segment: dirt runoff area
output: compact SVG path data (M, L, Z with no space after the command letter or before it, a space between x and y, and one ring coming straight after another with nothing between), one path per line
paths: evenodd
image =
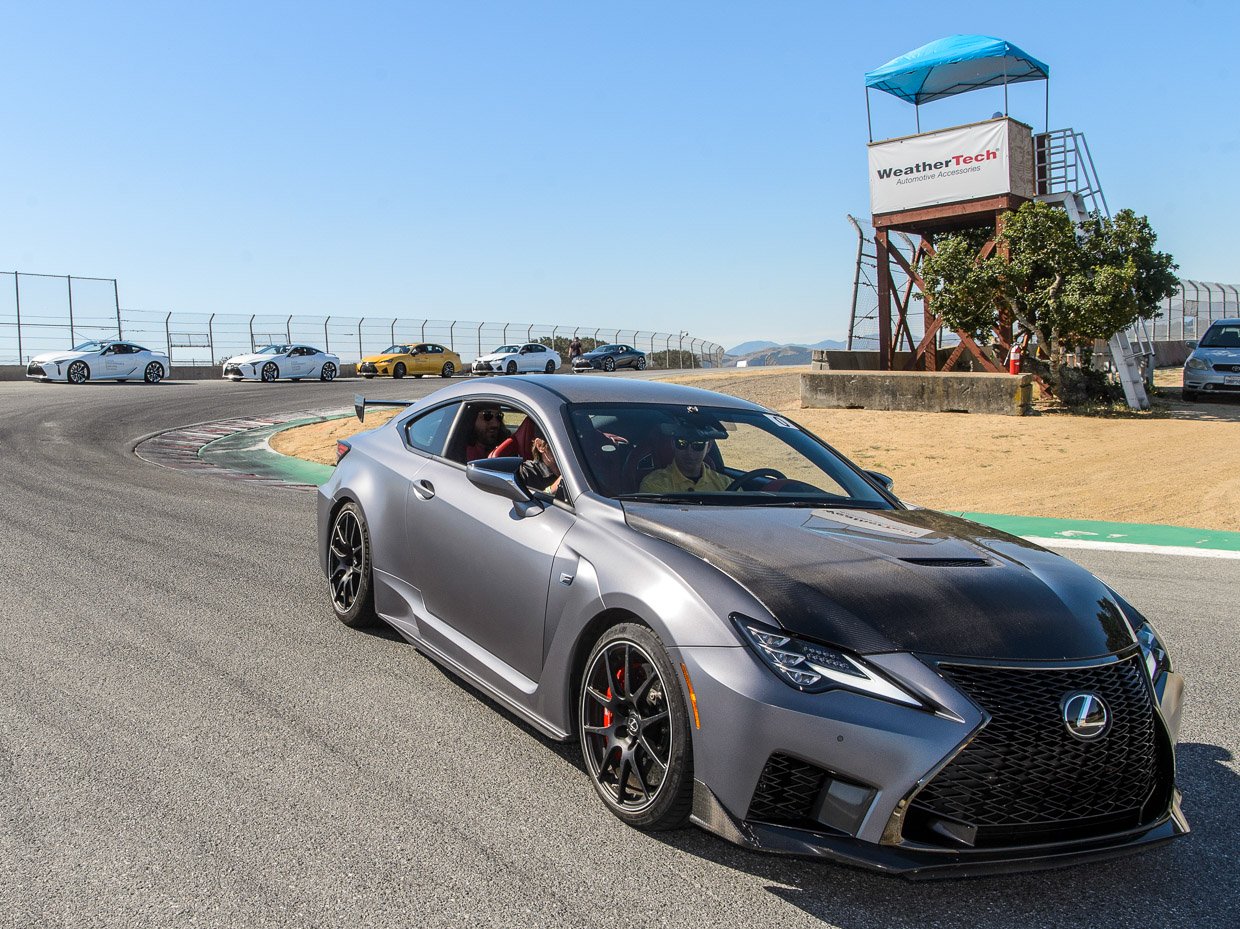
M1185 404L1178 399L1178 371L1159 374L1160 389L1152 415L1081 416L1050 411L1024 417L992 415L801 409L799 381L804 368L709 371L667 378L754 401L791 417L863 467L889 474L901 499L936 509L1017 515L1161 524L1240 532L1240 402L1217 401ZM354 418L302 427L276 435L271 444L277 451L326 463L333 463L335 440L363 429ZM369 414L366 429L388 416Z

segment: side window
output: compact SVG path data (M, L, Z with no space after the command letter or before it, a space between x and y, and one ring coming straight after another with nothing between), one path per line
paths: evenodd
M430 411L412 420L404 427L408 444L418 450L431 455L441 455L445 439L457 412L458 404L450 404Z

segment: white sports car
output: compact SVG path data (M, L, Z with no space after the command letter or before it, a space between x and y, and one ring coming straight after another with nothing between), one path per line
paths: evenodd
M555 373L561 365L561 358L557 353L541 343L532 342L521 345L508 345L500 346L492 352L474 359L472 371L474 375L531 373Z
M329 382L339 374L340 357L307 345L297 344L274 344L265 346L254 353L236 356L228 359L223 363L222 376L233 381L248 379L270 382L283 378L297 381L307 377Z
M68 351L54 351L35 356L28 364L26 376L33 379L83 384L90 380L112 380L121 381L141 379L148 383L159 383L170 371L170 361L166 354L148 349L133 343L120 340L92 340L78 345Z

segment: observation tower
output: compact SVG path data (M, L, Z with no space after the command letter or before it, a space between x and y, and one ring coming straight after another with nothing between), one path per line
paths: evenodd
M1049 130L1049 66L1005 39L979 35L955 35L926 44L866 74L869 178L873 233L872 240L855 219L860 246L849 331L849 349L857 339L877 341L879 370L951 370L968 358L976 369L997 372L1013 347L1011 319L995 328L994 352L983 350L967 332L944 333L944 322L934 312L919 271L923 258L932 253L934 234L980 228L993 230L978 254L985 258L995 251L1004 213L1034 199L1058 204L1078 223L1094 210L1110 215L1084 137L1073 129ZM986 120L924 132L920 128L921 105L983 88L1003 88L1003 111ZM914 106L915 134L874 141L870 91L888 93ZM1041 132L1008 114L1008 86L1038 80L1046 84ZM867 287L873 288L874 303L862 299ZM915 312L914 293L923 297L920 311ZM1128 388L1127 370L1120 375Z

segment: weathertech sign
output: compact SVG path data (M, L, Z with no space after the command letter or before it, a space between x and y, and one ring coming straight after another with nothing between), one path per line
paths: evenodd
M1012 192L1009 167L1008 120L1001 119L963 127L871 144L869 150L871 210L874 215L968 200Z

